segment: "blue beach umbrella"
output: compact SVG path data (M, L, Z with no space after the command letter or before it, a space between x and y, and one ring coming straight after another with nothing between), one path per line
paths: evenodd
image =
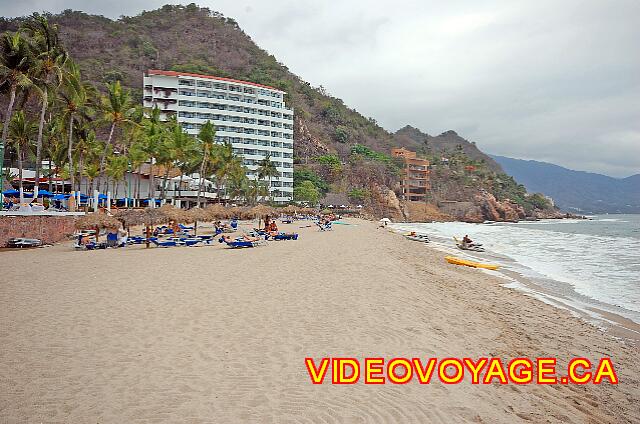
M19 196L19 190L14 189L10 189L2 192L3 196L9 196L14 197Z
M56 194L51 198L54 200L64 200L69 198L71 196L67 194Z
M38 193L38 197L49 197L53 196L53 193L52 193L45 189L46 190L39 190Z

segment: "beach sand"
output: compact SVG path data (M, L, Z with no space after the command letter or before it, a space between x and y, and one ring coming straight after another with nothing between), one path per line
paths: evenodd
M302 233L298 241L270 242L268 246L242 250L225 249L221 245L193 248L132 248L75 253L68 244L35 250L0 252L0 423L193 423L218 422L293 423L341 423L570 422L577 423L640 422L640 350L631 342L616 339L569 314L500 284L504 282L482 271L445 264L443 254L365 221L349 220L357 226L335 225L333 232L320 232L299 222L282 228ZM429 358L498 356L504 358L554 356L564 365L571 356L612 357L621 384L582 385L446 385L434 380L432 384L382 385L311 385L303 358L324 356Z

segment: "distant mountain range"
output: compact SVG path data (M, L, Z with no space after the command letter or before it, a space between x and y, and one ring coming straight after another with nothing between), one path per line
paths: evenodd
M511 175L531 192L541 192L552 197L559 208L566 211L584 213L640 213L640 173L626 178L615 178L595 173L571 170L560 166L540 161L515 159L507 157L490 155L509 175Z

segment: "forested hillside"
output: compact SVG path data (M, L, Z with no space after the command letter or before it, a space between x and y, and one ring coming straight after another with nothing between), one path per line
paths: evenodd
M502 172L500 166L469 142L452 131L433 137L407 126L393 135L378 125L374 119L365 117L319 87L313 87L291 72L273 56L256 45L234 20L211 10L191 4L186 6L167 5L155 10L116 20L69 10L57 15L47 15L50 22L58 25L61 39L82 73L82 77L103 92L108 82L120 81L124 87L131 89L136 102L141 103L142 74L149 69L162 69L230 77L277 87L287 92L286 102L295 109L295 180L297 186L307 180L304 190L315 188L320 196L330 191L349 196L352 201L368 205L376 215L386 213L388 208L401 210L393 193L398 193L402 165L388 156L392 147L406 146L436 161L443 155L456 153L459 164L473 162L474 167L459 172L476 173L463 176L445 170L434 173L440 192L431 199L435 202L451 196L472 202L479 190L488 190L499 198L500 194L494 191L493 178ZM4 19L0 20L0 31L16 30L26 18ZM518 192L522 205L524 200L515 181L497 177L511 188L506 193ZM464 176L464 190L458 190L455 181ZM6 94L2 98L1 104L6 104Z

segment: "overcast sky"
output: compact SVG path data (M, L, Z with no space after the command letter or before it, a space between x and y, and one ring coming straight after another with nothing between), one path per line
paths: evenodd
M269 1L201 0L199 4L233 17L254 40L297 74L314 85L322 85L333 95L392 131L410 123L433 136L452 128L488 153L547 161L571 168L622 177L640 172L640 0L626 0L432 1L373 1L273 0ZM0 0L0 12L5 16L16 16L44 10L56 12L70 8L117 18L162 6L166 1L144 0L98 1L94 0Z

